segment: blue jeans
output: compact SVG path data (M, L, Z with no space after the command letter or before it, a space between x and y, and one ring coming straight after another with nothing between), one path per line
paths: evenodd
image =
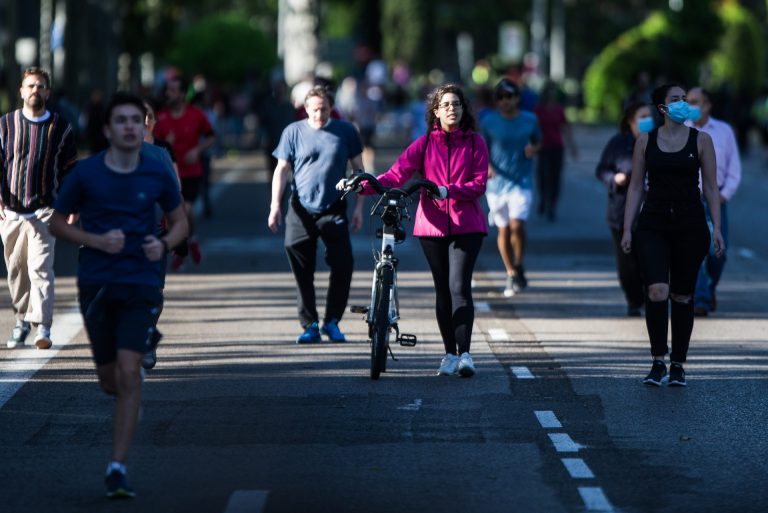
M720 203L721 227L721 231L725 245L725 249L721 257L717 257L714 252L714 244L711 245L708 253L703 262L698 274L695 291L694 300L694 306L710 312L712 305L712 299L717 285L721 277L726 261L726 253L728 246L728 226L727 203ZM712 229L712 223L705 199L705 209L707 220L710 230Z

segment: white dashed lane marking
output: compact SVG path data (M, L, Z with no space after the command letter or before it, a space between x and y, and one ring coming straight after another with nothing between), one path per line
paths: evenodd
M566 468L572 478L577 479L592 479L596 476L594 474L584 460L580 458L561 458L562 463Z
M601 487L579 487L578 490L585 505L586 511L600 512L609 513L614 511L613 507L605 495Z
M527 367L523 366L512 366L510 368L515 376L519 379L535 379L535 377Z
M573 441L569 435L565 433L549 433L548 435L554 446L557 452L577 452L581 449L587 448L586 447Z
M556 416L553 411L534 411L535 414L538 420L542 427L546 429L551 428L563 428L561 423Z
M488 329L488 334L493 341L509 341L509 337L507 333L504 329L493 328Z

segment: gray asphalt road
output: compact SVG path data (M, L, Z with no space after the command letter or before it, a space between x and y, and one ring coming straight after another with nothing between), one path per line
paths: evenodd
M644 321L625 318L622 296L616 282L611 243L603 220L604 192L591 173L610 129L578 128L581 160L567 163L562 203L556 224L533 218L530 223L529 290L509 300L499 294L505 280L493 237L486 239L476 274L477 318L472 348L479 374L471 380L434 377L442 351L433 312L433 288L417 243L412 238L400 247L401 328L420 337L416 348L396 348L397 359L377 383L369 380L365 324L350 313L341 324L351 342L307 347L292 343L298 332L293 281L278 237L266 230L268 191L259 155L218 161L215 217L200 224L206 258L200 267L169 276L159 366L149 373L144 388L144 412L129 465L129 475L140 496L131 503L113 504L103 499L102 474L109 453L111 401L100 394L76 310L72 247L59 246L55 353L0 348L0 502L3 512L353 512L362 511L693 512L768 511L768 433L765 428L768 366L768 277L764 198L768 188L768 173L755 157L746 160L744 184L731 206L731 248L715 315L696 322L688 369L690 385L687 389L649 389L640 384L649 363ZM365 303L370 285L370 229L354 237L356 259L352 303ZM11 331L10 308L4 295L0 332ZM377 162L384 169L397 154L395 148L379 150ZM327 275L322 267L316 280L322 296Z

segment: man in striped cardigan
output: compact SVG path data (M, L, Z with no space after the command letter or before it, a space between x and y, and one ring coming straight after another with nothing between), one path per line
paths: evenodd
M49 75L42 69L34 67L24 71L20 91L23 107L0 117L0 233L4 247L4 257L8 274L8 282L16 323L7 342L9 348L23 346L34 325L37 329L34 341L38 349L49 349L52 344L50 331L53 315L54 287L54 273L53 268L55 239L48 231L48 223L53 211L51 207L55 195L65 175L76 162L77 150L72 127L64 118L45 109L51 87Z

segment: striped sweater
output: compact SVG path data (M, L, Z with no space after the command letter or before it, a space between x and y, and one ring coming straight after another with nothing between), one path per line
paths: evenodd
M4 207L19 213L30 213L42 207L48 207L52 205L55 194L59 187L63 178L76 162L77 150L73 130L67 121L56 113L52 113L45 121L37 122L31 121L24 116L21 108L0 117L0 193Z

